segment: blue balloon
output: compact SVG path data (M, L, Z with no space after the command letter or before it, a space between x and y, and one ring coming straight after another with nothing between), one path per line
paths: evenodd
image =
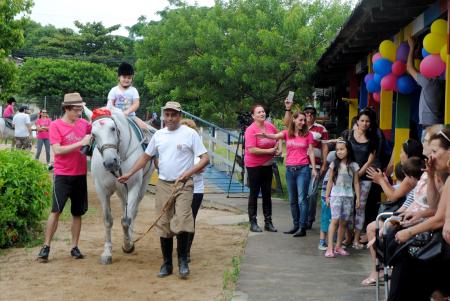
M373 67L374 71L383 77L386 75L391 73L392 63L392 62L384 58L379 58L373 65Z
M381 87L379 83L378 84L374 79L368 81L366 87L368 92L372 93L381 91Z
M429 55L431 54L429 53L424 49L426 48L422 48L422 52L421 50L422 54L423 59L424 58L428 56Z
M404 94L409 94L413 92L416 88L417 87L416 84L415 80L409 75L403 75L397 79L397 88L399 93Z
M382 81L383 76L379 75L381 74L375 73L374 78L373 76L373 80L378 84L381 84L381 79Z

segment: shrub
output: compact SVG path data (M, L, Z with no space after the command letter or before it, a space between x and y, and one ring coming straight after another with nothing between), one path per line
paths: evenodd
M3 248L24 243L33 239L38 230L40 230L42 217L44 213L50 204L51 194L51 181L45 165L32 158L29 153L25 151L9 150L0 150L0 247Z

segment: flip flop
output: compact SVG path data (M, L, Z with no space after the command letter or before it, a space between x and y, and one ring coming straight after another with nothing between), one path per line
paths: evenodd
M361 282L362 287L363 286L375 286L376 284L376 279L371 277L369 277L365 279Z

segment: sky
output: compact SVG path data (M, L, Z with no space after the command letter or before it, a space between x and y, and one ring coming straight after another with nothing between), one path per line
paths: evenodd
M159 20L157 12L162 10L169 5L167 0L34 0L34 4L30 17L31 19L44 25L51 24L58 28L66 27L76 29L73 24L76 19L82 23L93 22L102 22L104 26L108 27L117 24L123 25L114 34L128 36L128 32L124 26L130 26L137 23L138 17L142 15L146 16L148 20ZM196 3L200 6L214 6L214 0L187 0L191 5Z

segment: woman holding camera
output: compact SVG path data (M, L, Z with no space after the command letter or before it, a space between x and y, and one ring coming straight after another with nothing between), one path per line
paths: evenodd
M257 199L261 190L263 205L263 212L265 223L264 230L271 232L277 232L277 229L273 226L272 219L272 202L271 198L272 170L272 166L274 162L274 156L281 154L281 147L277 145L277 141L270 139L257 137L256 133L262 133L277 134L277 129L270 122L266 121L266 115L265 110L262 105L256 104L251 110L253 122L246 130L244 135L245 139L245 151L244 162L248 175L248 180L250 191L248 203L248 210L250 225L250 231L255 232L263 232L257 223Z

